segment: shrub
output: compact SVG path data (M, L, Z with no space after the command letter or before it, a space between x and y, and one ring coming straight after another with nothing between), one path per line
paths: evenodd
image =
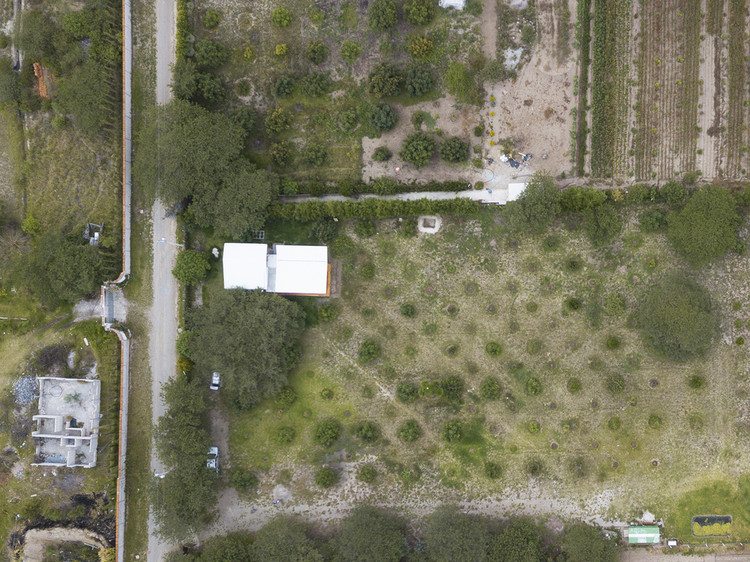
M574 394L580 391L582 386L580 379L574 377L569 379L567 383L567 388L570 393Z
M524 467L528 475L532 477L536 477L541 476L545 469L545 466L542 460L536 457L532 457L526 461Z
M343 111L340 116L339 121L343 129L349 131L353 131L357 126L359 122L359 116L356 110L354 108Z
M172 272L175 278L184 285L191 285L199 282L204 279L211 267L207 257L204 253L193 250L187 249L178 253L175 266Z
M458 375L451 375L442 381L440 385L443 397L448 400L457 402L461 401L464 388L464 382Z
M398 428L397 433L398 438L407 443L415 442L421 435L421 429L416 420L412 419L406 421Z
M337 305L332 302L322 303L319 307L318 305L317 313L318 317L321 321L326 323L334 321L338 317L339 313L339 309Z
M374 161L379 162L384 162L390 160L393 154L387 147L383 146L378 146L374 151L372 157Z
M220 12L212 8L208 8L205 13L202 20L203 24L206 29L214 29L218 26L220 22L221 16Z
M560 207L560 193L556 186L552 177L537 172L530 180L521 196L516 201L510 202L506 207L511 225L516 229L540 232L548 227L559 211Z
M297 395L293 388L288 385L284 385L279 391L274 398L274 402L279 408L283 409L287 409L297 400Z
M396 393L396 397L401 401L405 403L410 403L416 401L419 396L419 392L417 386L412 383L408 382L401 382L397 384Z
M330 82L327 75L322 73L313 73L303 78L300 82L300 87L303 94L312 97L321 97L329 91L330 86Z
M370 74L368 78L368 89L370 93L379 98L399 95L401 91L404 79L403 72L398 68L392 64L384 62L377 65Z
M455 419L449 421L444 424L441 436L442 436L442 439L448 442L457 442L461 440L463 436L463 423L459 420Z
M321 390L320 395L323 400L329 401L333 399L334 395L334 393L332 389L328 388L325 388Z
M373 340L369 339L365 339L359 347L358 354L359 361L363 363L368 363L373 361L381 355L381 348L380 344Z
M433 53L434 47L434 42L430 39L424 36L413 36L409 39L408 46L408 50L412 57L422 59L426 59Z
M622 231L622 222L618 213L612 204L605 204L588 210L584 212L584 229L590 240L593 245L599 247L609 244Z
M237 107L231 112L230 116L231 120L242 128L246 135L250 135L255 125L257 117L254 109L249 106L244 105Z
M571 186L562 191L560 199L560 204L562 212L580 213L603 204L606 200L607 196L605 192L594 188L590 188L575 186Z
M333 486L338 482L339 478L338 474L332 469L328 467L325 467L318 470L315 474L315 483L319 486L323 488L329 488Z
M327 150L325 146L321 145L312 145L305 147L302 152L302 158L305 163L309 165L318 167L323 165L327 158Z
M649 427L653 429L659 429L662 425L662 420L659 416L655 414L651 414L649 417L648 422Z
M292 427L287 426L283 426L278 428L274 437L274 442L279 445L282 446L292 443L296 435L296 430Z
M319 65L324 61L328 54L328 48L321 40L313 40L308 43L305 52L305 57L314 64Z
M451 62L445 75L445 83L449 93L457 97L459 101L466 102L470 102L476 95L476 85L472 71L462 63L458 62Z
M447 139L440 143L438 150L441 158L446 161L454 163L467 161L469 154L469 143L465 142L458 137L454 136Z
M541 394L542 390L542 384L537 378L533 377L529 377L526 382L525 387L525 391L527 395L531 396L535 396Z
M354 230L357 236L361 238L366 238L370 237L374 235L376 230L374 222L370 220L358 220L355 226Z
M696 173L691 171L692 172L686 172L683 176L682 180L683 184L687 186L691 186L695 184L697 180L697 175Z
M272 23L280 27L286 27L291 24L292 20L292 12L288 9L284 7L280 7L275 9L272 13L271 19Z
M418 25L425 25L431 22L436 15L437 9L436 3L432 0L410 0L403 4L403 11L404 17L409 24L417 26Z
M669 182L668 182L659 190L659 194L668 204L672 208L682 207L686 202L688 197L687 189L683 183L674 180Z
M709 350L718 328L718 323L713 312L713 308L708 291L689 278L675 273L658 281L647 295L640 309L639 322L647 342L656 350L673 360L683 361L697 355L701 355Z
M405 81L406 92L413 97L418 97L423 95L432 90L435 85L434 75L428 66L423 64L416 64L410 66L407 71Z
M361 53L361 47L359 43L350 40L346 40L342 43L341 50L341 56L343 60L350 64L352 64L360 57Z
M621 421L619 417L615 416L612 416L608 421L608 428L613 431L614 431L618 430L621 426Z
M408 318L412 318L416 317L417 313L417 309L415 305L411 303L403 303L400 307L400 311L401 315Z
M375 467L371 464L366 464L359 467L357 474L359 480L365 483L369 483L373 482L376 478L378 473Z
M270 137L291 127L291 116L281 107L276 107L268 114L265 120L265 127Z
M610 316L619 316L625 312L625 299L623 295L615 292L616 293L610 293L606 295L604 307L605 313Z
M502 348L500 344L494 341L486 343L485 349L486 353L492 357L496 357L500 356L502 352Z
M668 236L676 251L684 257L695 267L703 266L724 255L731 249L738 247L737 229L741 223L736 204L728 191L722 187L712 186L704 186L695 193L680 211L671 213L667 216L668 228Z
M580 299L571 296L566 299L565 304L568 309L572 311L578 311L582 306L582 302Z
M502 467L497 463L489 461L485 461L484 470L485 476L491 479L499 479L502 475Z
M355 425L354 432L355 436L367 443L371 443L377 440L380 435L380 428L375 422L369 421L365 421Z
M692 375L688 380L688 386L693 389L698 389L702 388L704 384L704 380L703 377L696 375Z
M290 143L286 141L283 141L271 144L269 148L269 152L272 162L275 166L282 167L288 164L292 159L292 148Z
M257 477L252 472L245 470L237 470L232 472L231 478L230 480L231 486L240 491L245 491L250 489L254 489L257 487L258 481Z
M376 31L383 32L390 30L396 25L398 19L397 6L393 0L375 0L369 5L368 16L368 24L370 28Z
M657 231L665 227L667 223L666 214L665 212L659 209L649 209L640 214L639 220L641 230L645 232L652 232Z
M610 373L607 377L606 382L606 386L607 390L613 394L619 394L623 392L625 387L625 379L621 374L617 373Z
M427 164L433 156L435 149L435 141L432 136L422 132L416 132L409 135L404 141L400 155L404 160L411 163L418 168Z
M618 349L620 346L620 339L615 336L609 336L606 341L606 345L607 349L614 350Z
M236 83L235 88L237 95L241 97L245 97L250 94L251 86L250 82L247 80L241 80Z
M527 342L526 349L527 353L531 354L535 354L539 353L542 349L543 345L542 341L539 339L532 339Z
M531 420L527 423L526 427L529 433L530 433L534 434L539 432L541 428L539 423L536 421Z
M229 52L225 46L220 42L209 39L203 39L196 42L195 47L195 61L197 66L202 69L214 69L223 65L229 59Z
M293 94L296 87L296 81L290 76L281 76L277 81L274 86L274 92L277 97L284 98L290 97Z
M577 256L571 256L566 259L564 266L567 271L573 273L580 271L583 267L583 263L581 259Z
M378 131L383 132L393 129L398 121L398 114L391 106L385 103L380 103L372 109L369 118L369 120L372 126Z
M274 54L279 57L283 57L287 55L288 49L287 45L285 43L276 44L274 51Z
M9 44L9 40L7 35L1 32L0 33L0 49L6 49Z
M475 137L482 137L484 133L485 129L484 125L482 124L481 124L474 127L473 133Z
M500 384L496 378L491 376L489 376L481 380L479 392L481 398L485 400L498 400L501 396L502 389Z
M317 424L314 430L313 436L315 442L324 447L329 447L340 437L341 431L341 425L337 420L331 419L326 419Z

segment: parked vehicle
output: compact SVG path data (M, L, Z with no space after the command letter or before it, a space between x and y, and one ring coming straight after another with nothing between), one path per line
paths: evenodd
M214 446L209 448L207 462L207 468L215 470L218 474L219 470L219 448Z
M213 372L211 377L210 390L218 390L220 386L220 374L217 372Z

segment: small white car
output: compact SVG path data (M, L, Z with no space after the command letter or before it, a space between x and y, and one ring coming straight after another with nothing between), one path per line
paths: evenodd
M215 470L218 474L219 470L219 448L214 446L209 448L207 462L207 468Z
M209 387L210 389L215 391L219 389L220 385L220 374L217 372L213 372L211 378L211 382Z

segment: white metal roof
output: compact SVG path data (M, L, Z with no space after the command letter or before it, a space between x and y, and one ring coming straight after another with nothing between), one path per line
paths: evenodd
M439 0L440 7L445 8L452 8L460 10L464 10L463 9L465 5L465 0Z
M517 200L524 191L526 187L527 183L510 183L508 186L508 194L507 201L513 201Z
M327 293L328 279L328 254L326 246L293 246L277 245L276 250L276 261L275 286L269 289L276 293L322 295Z
M264 290L268 290L267 259L267 244L225 243L223 253L223 273L225 289L242 288L250 290L259 288Z

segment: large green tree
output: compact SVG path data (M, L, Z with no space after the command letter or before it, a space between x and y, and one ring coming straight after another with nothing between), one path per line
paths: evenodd
M647 342L659 352L674 360L681 361L707 352L710 348L718 329L718 323L714 314L710 296L706 290L692 279L680 274L672 274L660 280L652 287L640 307L640 323Z
M244 146L245 130L228 116L212 112L183 100L174 100L167 105L156 108L145 115L136 145L134 167L135 182L148 189L156 189L159 196L168 204L173 204L193 195L196 187L218 183L240 154Z
M254 560L314 562L325 559L316 548L314 542L309 538L305 524L298 520L279 516L263 526L258 532L253 546Z
M275 394L287 381L287 374L298 358L298 344L302 329L303 312L298 305L278 295L264 292L236 289L223 291L211 299L210 304L197 309L192 317L195 325L191 342L191 357L195 358L196 364L205 371L217 371L221 373L226 396L240 409L249 409L265 397Z
M198 282L205 278L210 268L210 264L207 257L204 253L195 250L187 249L177 254L176 264L172 271L175 278L185 285L190 285Z
M110 113L101 110L106 105L110 89L107 83L107 75L103 68L89 57L82 65L75 67L68 76L61 77L58 82L59 88L56 100L62 110L66 113L72 114L76 125L82 130L88 133L98 132L110 117Z
M737 230L741 223L736 204L728 190L715 186L704 186L695 193L681 210L668 214L668 236L676 251L687 259L691 265L698 267L703 266L724 255L730 250L738 246Z
M454 506L440 506L429 516L425 533L425 541L429 558L437 562L479 562L486 561L490 536L487 523L484 519L462 513Z
M385 513L372 506L362 505L355 508L342 522L339 534L335 540L339 559L348 562L368 562L372 560L397 562L407 554L408 550L405 535L405 527L403 521L396 517Z
M560 211L560 193L556 186L552 177L537 171L532 177L520 197L515 201L509 202L506 208L512 226L521 230L528 230L539 233L548 227Z
M213 227L215 232L220 235L237 239L244 237L253 230L258 230L263 227L268 206L276 199L279 193L279 180L276 175L263 171L256 170L254 165L246 160L242 159L233 163L224 173L220 183L212 182L198 187L189 209L192 219L203 228Z
M489 551L489 560L493 562L514 562L518 561L531 562L542 562L547 559L539 527L529 518L512 519L502 527L492 539Z
M616 541L606 538L598 527L594 527L581 523L573 526L566 531L562 545L566 562L615 562L619 559Z

